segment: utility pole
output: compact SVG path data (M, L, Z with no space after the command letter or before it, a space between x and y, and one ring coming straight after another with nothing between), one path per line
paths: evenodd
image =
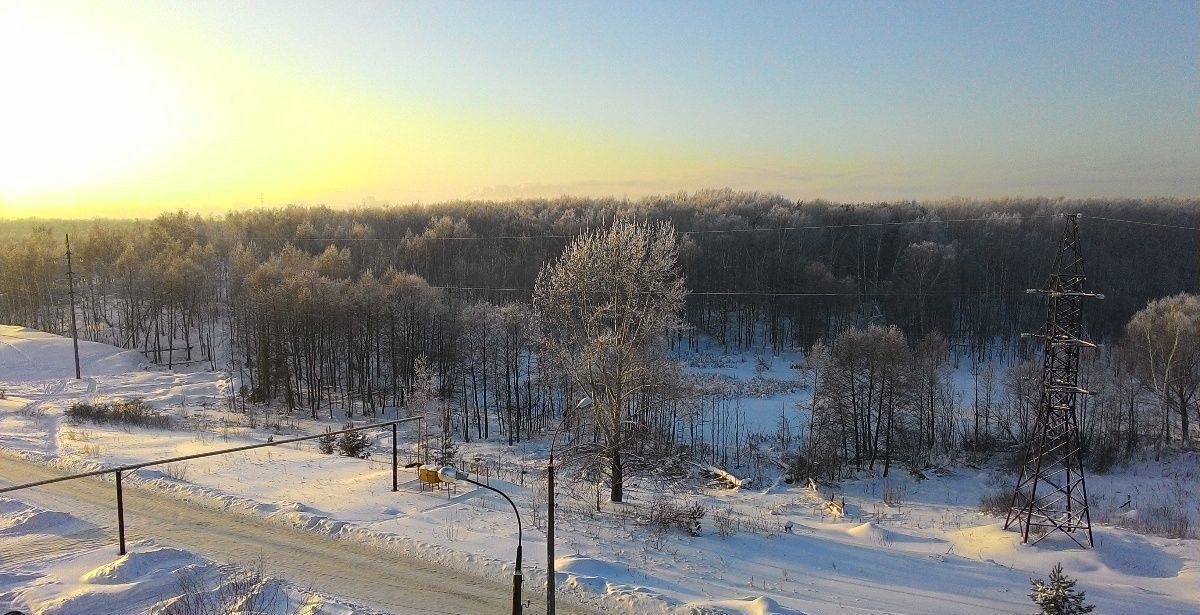
M1084 532L1089 547L1093 544L1085 480L1082 465L1076 410L1078 397L1090 393L1079 386L1079 355L1082 348L1096 348L1095 344L1082 339L1082 301L1086 297L1103 299L1103 295L1086 291L1084 269L1078 234L1079 213L1064 216L1063 232L1046 289L1029 289L1028 293L1045 295L1047 303L1046 320L1040 332L1021 336L1042 338L1044 346L1044 363L1035 430L1013 496L1004 527L1019 526L1025 543L1029 543L1031 528L1038 528L1033 545L1054 531L1061 531L1083 548L1083 543L1074 533Z
M81 380L81 375L78 344L75 300L73 271L72 264L72 254L69 243L69 234L65 235L66 241L66 254L68 269L68 274L70 305L70 320L74 354L75 378Z
M562 422L556 430L551 439L547 469L547 492L548 496L546 544L547 548L547 585L546 589L547 607L546 611L547 615L555 615L556 609L556 593L555 548L555 474L554 455L557 438L566 424L570 407L566 407L563 414ZM583 397L575 407L575 411L580 412L585 411L593 406L592 397Z
M547 547L547 587L546 591L547 597L547 615L555 615L556 602L555 589L556 582L555 575L555 539L554 530L555 498L554 492L555 474L552 444L547 470L547 490L548 496L546 541Z

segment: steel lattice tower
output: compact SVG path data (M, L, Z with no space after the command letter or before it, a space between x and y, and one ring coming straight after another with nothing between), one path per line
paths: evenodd
M1035 431L1015 488L1004 528L1008 529L1015 524L1020 526L1024 542L1029 543L1030 528L1045 528L1045 532L1035 537L1033 545L1055 530L1065 533L1080 546L1085 546L1076 533L1086 532L1087 545L1093 544L1085 480L1080 453L1076 410L1078 397L1089 393L1079 386L1079 356L1082 348L1096 348L1095 344L1082 339L1082 303L1084 298L1104 298L1099 294L1086 292L1083 258L1079 248L1078 214L1064 215L1064 227L1047 286L1043 289L1029 289L1028 293L1046 295L1047 304L1046 321L1039 332L1028 336L1043 339L1044 361Z

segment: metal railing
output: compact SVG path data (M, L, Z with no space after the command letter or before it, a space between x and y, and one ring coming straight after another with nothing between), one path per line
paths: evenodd
M390 426L392 438L392 492L398 491L398 425L414 421L421 421L424 417L417 416L306 436L297 437L194 454L102 469L1 488L0 494L71 480L113 473L115 477L119 543L119 555L126 555L126 548L122 481L123 473L147 467L251 450L266 447L276 446L371 429L377 429Z

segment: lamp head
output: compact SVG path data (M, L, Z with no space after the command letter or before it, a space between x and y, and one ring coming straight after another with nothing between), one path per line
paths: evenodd
M438 469L438 477L443 482L453 483L461 479L465 479L469 477L469 474L465 471L456 469L452 466L444 466Z

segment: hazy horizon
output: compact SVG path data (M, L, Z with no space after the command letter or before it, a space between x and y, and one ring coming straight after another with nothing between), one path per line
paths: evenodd
M396 209L419 208L434 210L465 204L473 204L503 206L512 204L542 201L553 203L565 199L591 200L601 202L608 200L636 203L649 199L666 198L682 193L688 195L702 193L706 190L699 190L645 195L637 198L581 195L562 195L555 197L520 197L508 199L451 199L426 203L395 203L373 202L340 205L291 203L251 205L235 208L215 208L209 211L183 207L158 211L143 215L109 215L104 212L81 210L72 215L7 215L0 210L0 222L9 224L24 222L107 222L120 223L152 220L160 215L181 212L219 219L230 213L260 210L275 211L291 208L314 209L324 208L337 212L366 208ZM963 204L978 206L1006 202L1032 202L1043 201L1057 203L1107 202L1118 203L1163 201L1182 206L1200 205L1200 197L1146 196L1114 196L1081 198L1065 196L1004 196L973 198L957 196L939 199L905 199L866 201L845 201L829 199L795 199L779 195L798 203L827 203L837 205L859 205L866 206L911 203L935 209L942 206L955 206ZM777 194L765 191L734 191L739 194L759 193L764 195Z

